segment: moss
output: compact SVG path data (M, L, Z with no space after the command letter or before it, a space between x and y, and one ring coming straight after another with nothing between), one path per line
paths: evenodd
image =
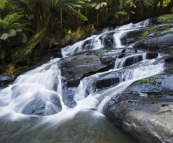
M97 67L93 68L93 70L94 72L100 70L98 69L100 68Z
M145 37L149 35L151 33L147 30L145 31L143 31L141 35L143 37Z
M156 77L150 77L146 79L142 79L139 83L140 84L149 84L155 86L161 86L162 82L157 82L155 78Z
M144 79L140 81L140 84L147 84L148 83L146 79Z
M172 19L173 21L173 14L168 14L160 16L159 16L157 20L158 22L163 23L167 23L171 21Z
M141 36L144 37L148 36L150 33L155 34L153 35L159 34L164 31L166 31L172 28L172 26L170 25L166 26L152 26L148 29L142 32Z
M171 48L166 48L161 51L165 54L169 54L173 52L173 49Z

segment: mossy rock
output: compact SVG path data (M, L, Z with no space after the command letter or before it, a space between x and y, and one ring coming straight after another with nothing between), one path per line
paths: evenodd
M152 26L149 28L143 31L141 34L142 37L146 37L151 34L153 35L157 35L162 33L161 32L170 30L173 26L171 25L167 25L165 26Z
M173 14L164 14L166 15L162 15L157 18L157 21L160 23L168 23L172 21L173 19Z

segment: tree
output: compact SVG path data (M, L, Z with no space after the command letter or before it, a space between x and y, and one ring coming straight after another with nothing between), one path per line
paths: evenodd
M66 12L71 14L71 13L83 20L87 20L87 18L75 9L80 8L82 8L82 4L83 6L87 0L36 0L32 3L34 3L33 8L36 11L32 11L34 12L34 16L35 22L37 25L36 33L32 36L26 44L26 46L22 51L21 49L20 54L18 50L14 55L18 56L18 55L23 55L23 58L30 53L35 46L40 43L41 40L45 38L47 34L52 32L55 25L60 11L66 11ZM17 3L23 3L24 0L20 0L16 2L16 0L13 0ZM20 56L21 57L16 57L16 59L25 60ZM27 0L29 4L29 2L32 0ZM60 22L60 19L59 20Z

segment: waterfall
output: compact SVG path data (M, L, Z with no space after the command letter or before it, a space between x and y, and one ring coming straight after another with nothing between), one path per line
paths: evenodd
M138 53L134 55L132 53L132 55L121 58L117 58L115 62L114 68L116 69L125 67L126 66L132 65L141 61L142 61L146 60L145 63L147 61L146 58L146 53ZM132 59L131 63L127 64L124 62L126 62L130 59Z
M78 88L78 91L76 95L77 99L83 100L87 95L89 95L95 96L96 93L97 100L98 99L103 98L106 94L110 97L111 94L115 94L116 92L119 93L115 90L112 90L112 88L115 89L113 88L119 89L120 86L123 85L123 90L128 84L138 80L141 79L161 73L164 69L164 63L159 63L155 64L156 61L154 60L151 62L150 60L150 65L143 65L145 64L136 67L132 69L131 67L124 69L116 69L108 71L109 72L100 73L90 76L82 80ZM102 88L100 90L96 85L96 83L99 81L104 82L104 79L108 79L110 77L106 75L113 75L119 79L114 85L114 83L109 87L113 87L105 91L106 88L103 88L104 89L102 93ZM118 84L118 86L115 86L115 84ZM111 77L112 79L112 76Z
M61 97L61 85L60 72L58 68L57 61L58 63L59 59L55 59L41 66L22 75L17 78L14 83L5 89L1 90L0 93L0 101L1 99L0 105L7 109L8 107L9 112L13 112L22 113L30 115L32 114L35 115L49 115L54 114L60 111L63 104L62 100L59 100L59 97Z
M95 50L100 49L108 46L104 44L106 43L104 42L103 42L110 33L114 33L112 39L113 41L112 46L115 48L121 48L125 46L121 44L121 36L127 32L138 29L142 27L145 27L149 25L149 20L147 20L134 24L130 23L130 24L125 25L114 28L116 29L110 28L103 29L102 33L101 33L98 35L93 35L89 37L84 40L78 42L70 46L65 46L67 47L62 48L62 53L63 57L65 57L73 55L77 53L79 53L85 51ZM102 41L101 39L102 37Z
M129 48L129 52L124 52L117 48L125 48L122 41L122 35L130 31L138 29L149 25L149 19L136 24L132 24L132 23L114 28L108 28L103 30L100 34L91 36L72 45L64 47L62 50L63 57L71 56L77 53L105 48L117 50L113 55L116 60L114 66L114 68L107 71L96 73L90 73L90 76L83 76L78 87L66 87L67 81L63 76L65 71L60 68L59 64L61 59L53 59L37 68L27 72L17 78L14 83L3 89L0 89L0 122L2 126L0 128L2 135L0 132L0 142L17 142L22 143L27 141L31 143L38 142L49 142L53 143L58 142L70 142L74 143L79 142L108 142L112 143L116 142L117 135L124 135L121 139L123 143L134 143L133 140L129 140L123 133L116 132L114 126L110 125L102 113L102 110L105 104L114 96L126 89L131 84L136 81L161 73L164 69L164 61L160 54L159 57L152 59L147 59L146 53L141 51L135 52ZM72 108L67 107L64 103L66 94L74 95L73 101L77 104ZM63 93L65 89L69 89L67 93ZM73 98L71 95L69 98Z

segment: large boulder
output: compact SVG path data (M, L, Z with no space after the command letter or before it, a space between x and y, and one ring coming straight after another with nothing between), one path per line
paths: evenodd
M151 37L140 41L135 43L133 46L133 48L137 49L146 50L157 52L158 51L162 51L166 48L168 48L172 46L173 44L173 34L171 30L169 33L163 34L156 36Z
M69 85L73 87L75 87L79 85L80 80L88 75L90 75L97 72L98 71L105 68L110 65L114 63L115 59L113 57L109 56L104 56L100 57L94 54L94 53L87 52L81 54L69 57L64 58L60 60L58 64L60 68L62 76L64 77L65 82Z
M142 38L141 33L142 35L143 30L136 30L132 31L128 31L128 32L123 34L121 37L121 41L123 45L127 45L127 46L141 39Z
M120 127L127 132L137 139L141 143L151 143L155 142L160 143L172 143L173 139L172 135L173 133L173 129L172 131L173 126L172 122L173 122L173 92L172 86L173 70L169 68L165 73L157 75L144 79L137 81L131 85L122 93L114 96L108 101L104 107L104 114L116 125Z
M114 97L105 105L104 109L104 113L114 124L119 126L125 131L132 135L135 138L141 143L155 143L153 142L162 143L171 143L173 142L173 138L172 136L173 132L172 127L173 129L172 121L173 123L173 114L172 116L173 108L173 99L161 100L163 99L144 96L141 96L141 94L137 92L122 92L124 93L118 95Z

